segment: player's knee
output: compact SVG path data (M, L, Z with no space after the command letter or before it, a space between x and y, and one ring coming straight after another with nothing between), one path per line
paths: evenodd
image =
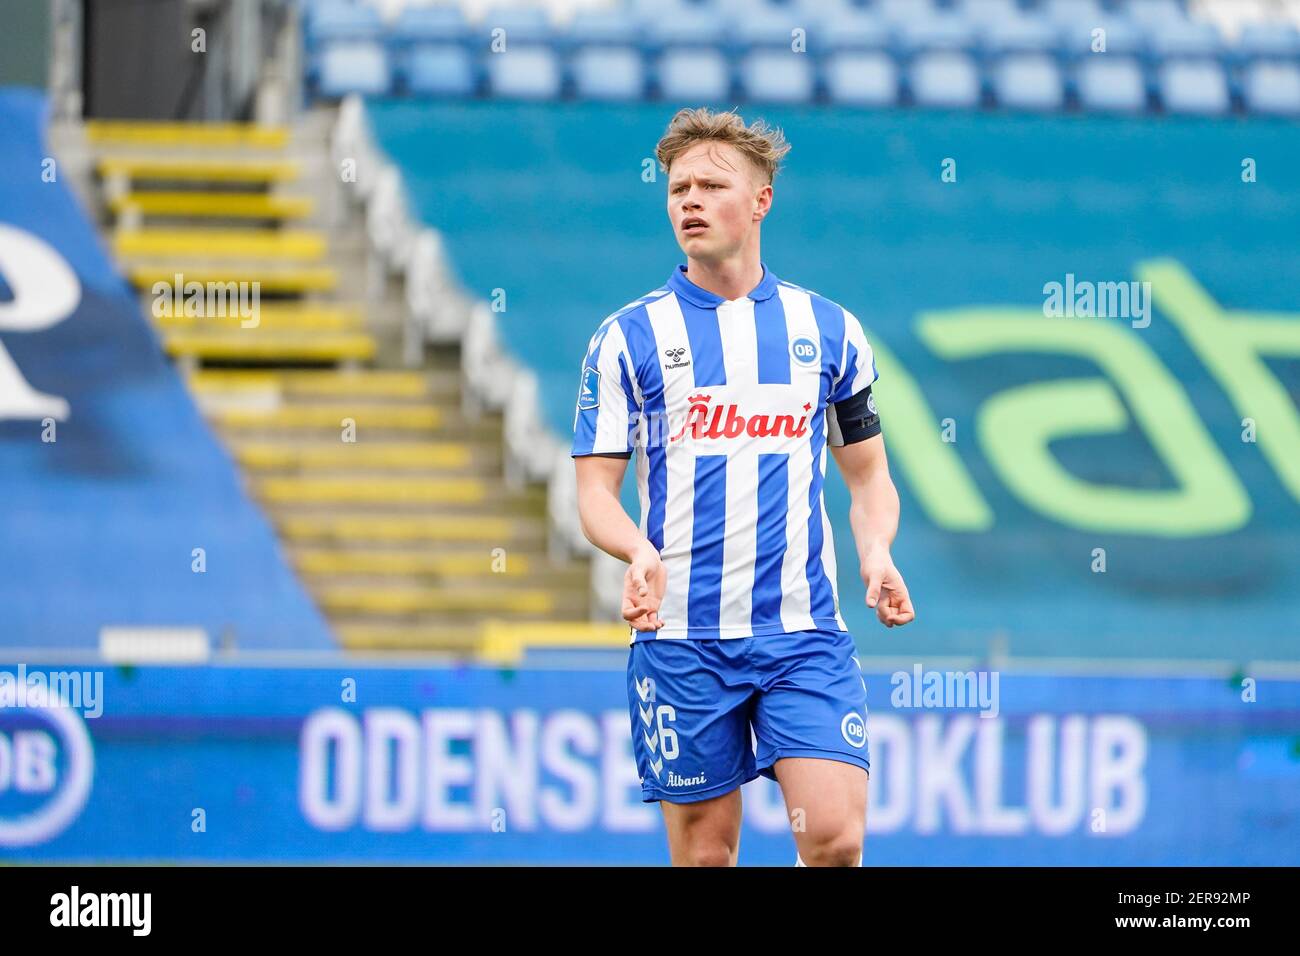
M804 841L807 845L801 848L800 854L806 865L810 866L837 867L850 867L858 865L863 851L861 834L847 830Z
M699 840L691 842L687 847L681 862L686 866L701 867L727 867L735 864L735 849L727 845L724 841L714 840Z

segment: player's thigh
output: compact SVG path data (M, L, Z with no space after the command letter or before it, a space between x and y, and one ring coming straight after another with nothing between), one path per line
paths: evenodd
M673 866L735 866L738 856L742 817L741 789L737 788L720 796L705 800L686 803L671 803L666 800L660 801L668 839L671 859Z
M663 800L676 804L703 802L729 793L756 776L749 726L754 690L741 641L650 640L635 643L630 652L627 676L633 749L645 801Z
M778 760L773 767L785 801L792 829L801 853L806 860L824 851L856 858L864 841L868 804L868 774L853 764L821 758L790 757Z
M860 825L865 813L867 774L870 766L866 724L867 711L866 692L851 637L843 632L811 631L777 636L761 645L755 644L761 687L754 709L754 730L757 743L757 768L762 774L781 780L788 805L816 815L821 829L842 818L850 830ZM780 764L791 788L776 769Z

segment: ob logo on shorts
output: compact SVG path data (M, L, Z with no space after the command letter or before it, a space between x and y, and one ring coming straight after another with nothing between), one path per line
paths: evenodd
M866 731L864 719L856 712L851 711L843 717L841 724L841 733L846 742L856 748L862 747L866 741Z

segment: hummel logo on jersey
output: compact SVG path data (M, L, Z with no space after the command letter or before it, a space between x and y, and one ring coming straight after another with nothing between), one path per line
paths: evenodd
M678 787L702 785L708 782L704 773L691 777L682 777L670 769L668 776L667 785L671 787Z
M682 357L686 355L686 348L677 347L671 349L665 350L664 354L672 364L665 365L665 369L675 369L689 367L691 363L689 361L681 362Z
M709 419L711 395L697 394L689 397L690 405L685 422L680 430L670 438L670 442L676 442L689 430L691 438L736 438L743 434L753 437L801 437L807 434L807 417L813 406L806 402L802 407L804 414L796 420L794 415L755 415L747 417L739 413L737 404L721 405L711 408L713 418Z

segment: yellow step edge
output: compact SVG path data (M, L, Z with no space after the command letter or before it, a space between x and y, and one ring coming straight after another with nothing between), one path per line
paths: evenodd
M351 515L297 515L278 517L275 522L286 538L299 541L324 539L391 543L421 541L450 543L477 542L498 546L512 537L520 524L508 518L404 515L400 516Z
M364 333L296 334L288 333L276 334L236 329L226 334L212 333L166 332L163 338L164 349L169 356L220 360L231 359L248 359L294 361L323 361L368 360L375 355L377 348L374 338Z
M290 260L317 260L325 254L327 246L324 234L316 231L302 230L150 229L120 230L113 234L112 245L115 254L120 257L144 257L189 256L210 258L234 258Z
M485 500L487 492L483 481L471 478L464 479L333 477L294 477L263 477L254 482L254 492L261 500L272 503L347 504L420 503L437 504L476 504Z
M420 397L428 391L428 381L424 373L382 369L335 370L282 370L204 369L192 373L188 379L191 389L201 393L238 392L245 390L275 390L287 395L394 397Z
M249 316L230 314L211 317L194 315L174 314L171 300L159 300L157 308L152 310L157 327L166 331L191 331L205 329L253 329L276 332L340 332L359 331L364 328L364 318L357 310L319 308L312 310L283 310L277 305L259 303L256 313L252 312L250 298L243 301L248 308ZM194 309L204 308L202 302L196 299Z
M220 424L233 427L343 428L345 419L354 422L359 435L367 428L401 430L418 430L438 428L442 421L442 414L434 407L354 403L326 404L289 405L272 408L227 408L214 411L211 417Z
M124 157L114 156L100 159L95 166L99 174L103 178L122 177L132 180L236 182L256 183L289 182L299 177L300 169L298 163L283 161L253 161L203 158L163 159L152 157Z
M164 146L243 146L275 149L284 147L289 142L289 129L284 126L266 126L244 123L91 120L83 124L87 141L93 144L130 144Z
M630 631L627 625L599 623L586 621L562 622L549 621L521 622L490 619L482 623L482 642L479 653L487 661L503 664L514 664L519 662L528 648L624 649L629 645Z
M210 284L227 286L231 283L256 284L261 295L276 293L285 294L332 291L338 283L337 271L324 267L284 268L268 267L214 267L181 262L163 264L155 263L130 265L126 270L128 278L137 289L153 291L157 287L166 285L168 295L184 295L184 288L175 293L170 291L178 280L186 287L191 283L198 283L206 287Z
M324 575L335 574L454 575L499 574L508 577L517 577L528 573L530 565L527 555L509 555L501 571L495 571L496 559L486 547L481 553L443 554L402 550L300 550L293 555L293 561L300 573Z
M112 212L120 214L129 209L134 209L145 215L160 217L195 217L265 219L299 219L309 217L315 210L314 201L308 197L295 197L256 193L143 191L138 191L113 197L108 204Z
M387 624L335 624L334 629L344 649L359 651L392 650L450 651L477 655L482 640L478 628L459 626L434 626L396 622Z
M467 467L472 459L470 447L460 444L336 442L335 443L294 446L275 443L236 443L234 450L235 459L244 467L256 471L291 468L314 469L324 468L381 469L446 469Z
M428 587L323 586L314 589L318 603L328 611L337 613L400 614L447 611L510 611L543 615L550 613L555 605L550 592L537 589L477 589L459 588L446 590Z

